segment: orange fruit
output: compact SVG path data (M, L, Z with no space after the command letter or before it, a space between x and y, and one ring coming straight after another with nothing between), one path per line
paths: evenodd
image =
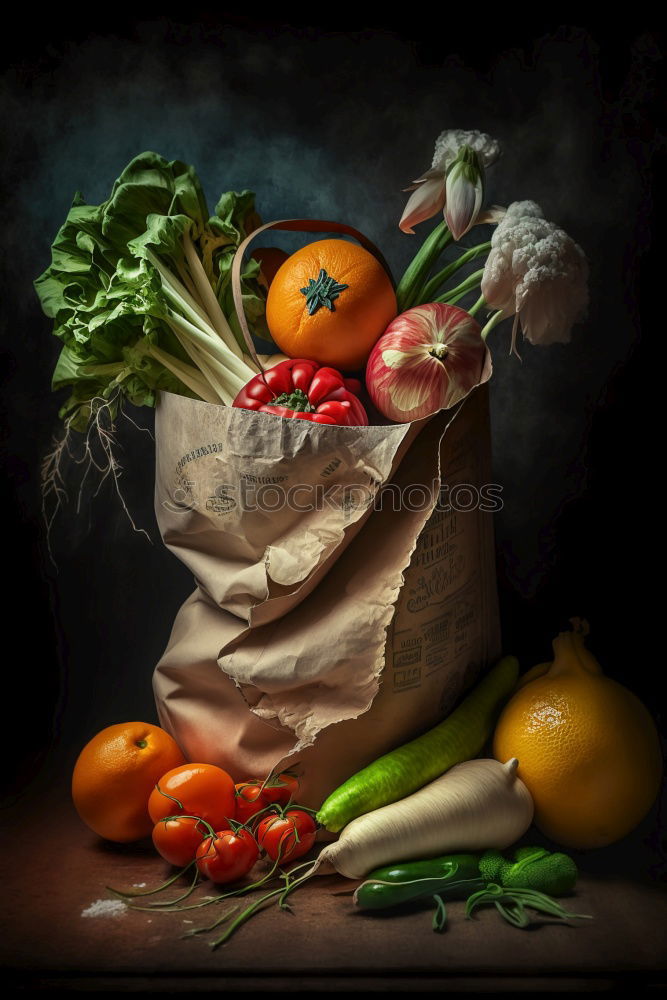
M129 722L109 726L97 734L82 750L75 765L72 777L72 799L81 819L96 833L103 838L121 843L133 841L152 834L153 824L148 812L148 799L156 783L167 771L186 762L179 747L170 735L157 726L140 722Z
M306 358L343 371L357 370L365 364L373 346L397 312L397 303L391 280L381 264L371 253L360 246L343 239L325 239L308 244L285 261L275 275L269 289L266 308L266 318L273 340L284 353L291 357Z
M604 846L622 838L642 820L657 796L661 781L662 757L658 733L649 711L631 691L602 673L601 667L583 643L588 626L574 618L575 631L560 634L553 642L555 657L553 663L534 668L503 710L494 733L493 754L500 762L516 756L519 760L518 775L528 788L534 800L536 826L557 843L578 849Z

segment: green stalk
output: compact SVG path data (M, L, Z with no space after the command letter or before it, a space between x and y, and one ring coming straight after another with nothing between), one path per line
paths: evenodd
M493 328L501 321L506 318L502 310L499 310L493 314L481 331L481 337L485 340Z
M279 862L276 861L270 871L262 878L253 883L235 890L222 894L217 898L216 902L220 902L231 897L238 897L249 893L261 887L271 880L279 866ZM236 909L228 912L210 924L195 928L189 931L186 931L183 937L195 936L199 934L210 932L226 920Z
M491 248L491 242L487 241L472 248L465 252L459 258L448 265L435 275L424 287L420 301L425 303L433 301L433 297L438 290L460 267L476 258L487 251Z
M243 353L236 340L229 324L223 312L194 247L189 232L184 233L184 247L187 261L191 275L209 317L218 335L228 348L239 360L243 361Z
M197 353L203 365L204 363L207 369L213 373L215 379L223 385L226 391L232 394L233 399L238 393L247 383L248 379L242 379L228 370L226 366L220 362L214 351L212 351L206 347L196 346Z
M457 304L468 295L469 295L472 289L466 289L458 294L448 297L445 304L450 305L455 305Z
M156 346L151 345L146 351L168 370L177 377L200 398L206 402L218 404L220 400L215 395L200 372L170 355Z
M164 290L168 298L186 315L182 318L207 336L213 344L220 348L219 355L237 375L244 380L244 384L257 373L242 360L234 340L235 351L230 350L226 342L211 324L211 320L205 312L190 295L180 281L169 271L161 265L157 258L151 255L161 276ZM221 311L216 299L218 311Z
M437 932L441 932L445 929L447 922L447 912L445 904L441 896L436 894L432 896L436 906L436 910L432 922L432 929Z
M202 323L205 328L209 329L212 335L215 333L210 320L201 304L174 273L168 269L152 251L147 250L146 255L148 261L156 268L162 280L163 289L171 300L181 308L187 307L191 314L197 315L197 322Z
M194 342L212 359L218 362L228 375L231 384L238 384L237 393L255 374L241 361L231 354L217 336L212 337L205 333L197 326L175 312L170 311L165 318L172 328L177 328L188 339Z
M468 313L473 316L485 305L485 299L482 294L477 301L468 309Z
M118 890L108 886L106 888L115 895L120 898L130 898L141 897L149 895L153 895L160 892L174 883L179 878L183 875L195 864L194 860L177 872L167 880L155 889L135 891L130 890L126 891Z
M182 901L190 897L198 885L198 872L195 867L193 878L189 887L178 897L165 901L152 902L146 906L142 906L135 903L127 903L126 905L131 909L154 913L179 912L181 908L177 905Z
M422 287L433 264L447 245L451 242L452 236L446 224L444 218L432 231L426 239L404 273L397 287L396 294L399 314L419 301Z
M232 936L236 929L249 919L265 902L284 892L284 888L281 887L266 894L243 911L233 922L224 934L216 940L210 943L211 950L223 944Z
M80 367L84 374L110 376L118 375L126 369L126 362L122 361L120 362L114 362L95 364L87 364Z
M241 387L235 393L230 390L226 381L221 381L216 372L215 363L211 363L211 359L207 357L201 349L195 346L193 359L202 372L206 380L211 386L221 402L225 405L231 406L233 401Z
M474 289L479 283L484 273L484 268L470 274L461 284L449 290L433 300L435 303L447 303L451 304L459 299Z
M174 274L163 266L155 255L151 253L149 258L160 274L164 291L168 299L177 307L177 311L171 313L167 320L180 318L181 333L185 336L193 337L198 345L225 370L230 369L237 379L224 378L223 383L226 387L222 393L218 392L219 377L210 378L210 369L204 372L205 377L210 381L222 400L230 403L238 392L254 375L255 371L243 362L239 351L229 352L225 339L213 327L207 314ZM188 351L193 361L199 365L200 354L194 355ZM215 299L217 310L221 313L219 305ZM187 351L187 345L181 340L182 344ZM231 380L231 387L225 384ZM192 252L198 258L193 247ZM211 289L211 297L215 298ZM202 333L206 339L202 340ZM234 340L235 350L237 346Z
M202 375L203 379L216 395L214 402L231 405L233 400L245 383L239 380L222 365L217 358L206 352L206 346L188 337L177 325L169 320L171 328L179 342Z
M203 307L196 288L192 279L183 261L177 261L177 269L180 279L189 292L195 302L200 306L203 312Z
M167 298L170 302L172 306L190 322L199 328L208 336L217 338L217 334L207 320L200 316L199 311L192 308L178 293L172 286L163 279L163 289Z

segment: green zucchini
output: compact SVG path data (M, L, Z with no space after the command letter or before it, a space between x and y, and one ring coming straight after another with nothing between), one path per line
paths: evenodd
M404 798L421 788L457 764L476 757L491 734L500 710L517 683L519 667L516 657L508 656L500 660L445 720L419 737L384 755L348 779L327 798L317 814L317 821L329 831L338 832L349 822L359 816Z

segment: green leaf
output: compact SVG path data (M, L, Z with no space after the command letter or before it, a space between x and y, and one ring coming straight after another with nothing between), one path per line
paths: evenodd
M109 198L98 206L86 204L81 192L76 193L63 225L58 230L51 249L51 263L34 283L45 314L53 321L53 333L63 345L52 379L54 390L69 386L71 393L60 414L78 429L85 429L94 397L112 398L120 394L138 405L154 405L157 390L164 389L192 397L193 393L167 367L170 358L191 368L194 362L178 338L189 336L201 345L212 329L194 296L182 239L188 231L214 291L226 278L237 243L259 224L252 192L223 194L212 218L194 168L177 160L168 161L152 151L133 158L113 185ZM244 294L251 325L264 333L264 299L256 279L258 268L255 261L244 269ZM230 320L235 316L227 300L222 308ZM221 376L224 382L224 350L220 349ZM226 262L222 274L218 261ZM215 353L217 340L210 338ZM150 354L154 348L161 361ZM172 365L183 374L182 365Z
M201 185L194 168L177 160L168 161L158 154L151 152L143 152L131 161L114 184L110 197L103 210L102 231L120 254L125 253L128 243L146 231L148 217L152 214L168 216L184 215L193 220L197 229L202 229L209 214Z
M249 190L245 190L239 193L235 192L226 192L222 194L215 207L215 214L208 222L213 233L227 236L231 242L238 246L247 236L261 225L261 220L255 209L255 194Z
M147 228L145 232L128 242L128 249L135 256L141 258L149 258L151 253L169 259L173 267L173 262L181 262L184 256L183 243L183 234L191 230L193 226L192 219L184 215L167 216L152 214L146 220Z

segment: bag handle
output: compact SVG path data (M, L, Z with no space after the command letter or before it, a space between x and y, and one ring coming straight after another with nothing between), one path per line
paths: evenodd
M236 250L232 266L231 276L233 300L240 327L249 353L262 373L264 369L257 356L244 312L241 281L241 271L244 253L251 242L261 233L271 229L301 232L337 232L352 236L379 261L394 284L390 269L379 248L369 239L353 227L343 223L324 220L296 219L283 219L264 224L249 234Z

